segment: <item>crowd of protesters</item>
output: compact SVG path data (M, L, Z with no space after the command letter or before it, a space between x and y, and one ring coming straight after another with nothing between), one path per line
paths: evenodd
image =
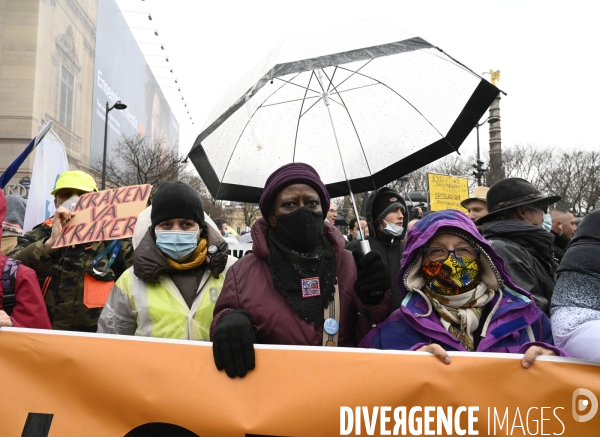
M431 352L448 365L451 351L523 353L522 365L528 369L539 355L569 356L600 361L600 221L598 210L585 217L577 228L572 211L552 207L561 197L544 194L526 180L511 177L488 187L478 187L461 203L468 213L448 210L410 217L406 202L398 192L385 186L371 193L366 201L365 216L351 219L347 238L334 226L336 210L318 173L307 164L295 163L278 168L267 180L258 206L262 216L238 240L253 244L252 252L238 260L228 254L229 245L238 242L225 221L206 217L199 194L183 182L166 182L158 188L149 207L138 218L134 239L100 241L59 248L53 248L79 196L98 190L93 177L81 171L67 171L58 178L52 193L56 209L55 215L23 235L24 203L0 192L0 216L3 222L0 300L0 326L64 330L207 341L212 341L215 365L232 377L242 377L256 366L254 344L360 347Z

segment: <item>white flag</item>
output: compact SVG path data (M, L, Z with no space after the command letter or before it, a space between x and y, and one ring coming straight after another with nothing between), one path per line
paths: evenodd
M51 128L41 142L37 145L35 158L32 171L31 182L25 215L23 230L27 232L53 215L55 211L54 198L50 193L54 189L55 183L59 175L69 169L67 156L64 144Z

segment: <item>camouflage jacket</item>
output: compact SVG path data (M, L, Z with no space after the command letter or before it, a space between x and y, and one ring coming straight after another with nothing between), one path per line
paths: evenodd
M121 240L121 249L110 269L103 275L97 275L92 268L93 259L111 242L95 242L62 248L51 254L47 254L43 247L43 243L51 236L51 227L45 222L23 236L18 238L17 246L10 255L35 271L39 281L41 290L45 290L45 299L53 329L92 332L96 332L97 324L102 308L87 308L84 303L84 277L88 274L101 281L116 281L120 275L132 265L133 248L130 239ZM103 271L110 255L102 256L96 265L96 270Z

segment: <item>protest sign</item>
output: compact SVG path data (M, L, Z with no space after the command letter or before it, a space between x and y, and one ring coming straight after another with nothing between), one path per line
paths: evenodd
M466 213L466 210L460 204L461 201L469 197L468 180L467 178L458 177L447 175L428 173L427 175L430 200L430 211L438 211L450 209L460 210Z
M228 254L233 256L239 259L248 254L252 253L252 249L253 243L228 243L229 249Z
M10 328L0 328L0 373L6 400L0 411L0 436L58 437L74 435L112 437L124 437L137 428L173 437L195 435L205 437L226 436L443 435L554 435L585 437L598 436L600 417L597 411L600 394L600 364L558 357L539 357L530 369L523 368L520 354L450 353L452 361L448 366L432 355L423 352L379 351L361 349L256 345L256 367L243 378L231 379L214 365L211 343L201 342ZM27 432L32 423L43 423L49 431ZM174 428L188 430L194 434L178 434Z
M78 200L73 209L74 216L67 222L53 247L57 248L96 241L105 241L132 237L139 213L146 208L147 201L150 195L152 186L147 184L124 187L83 194Z

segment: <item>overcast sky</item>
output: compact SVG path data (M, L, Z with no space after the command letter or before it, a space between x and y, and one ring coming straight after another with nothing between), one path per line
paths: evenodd
M155 76L173 76L177 78L194 122L193 126L178 96L167 96L180 123L180 151L187 152L222 94L238 78L253 67L286 35L334 28L365 19L384 20L439 47L477 73L491 70L501 70L501 81L496 85L508 94L501 99L502 147L530 143L545 147L600 149L600 138L597 127L600 114L600 88L597 80L599 57L600 27L597 23L598 9L595 1L535 1L531 0L475 1L446 0L442 1L338 1L324 0L280 1L116 0L121 9L152 13L152 22L143 14L123 13L130 26L158 28L159 37L146 30L133 30L136 40L163 42L166 50L161 52L158 45L139 44L145 54L165 53L171 61L167 64L162 58L148 57L149 64L174 67L174 75L161 68L154 68ZM462 143L461 153L474 153L476 141L474 132ZM488 148L488 131L482 127L480 134L482 146ZM157 79L161 85L175 85L169 79ZM164 88L165 94L177 93L176 88Z

